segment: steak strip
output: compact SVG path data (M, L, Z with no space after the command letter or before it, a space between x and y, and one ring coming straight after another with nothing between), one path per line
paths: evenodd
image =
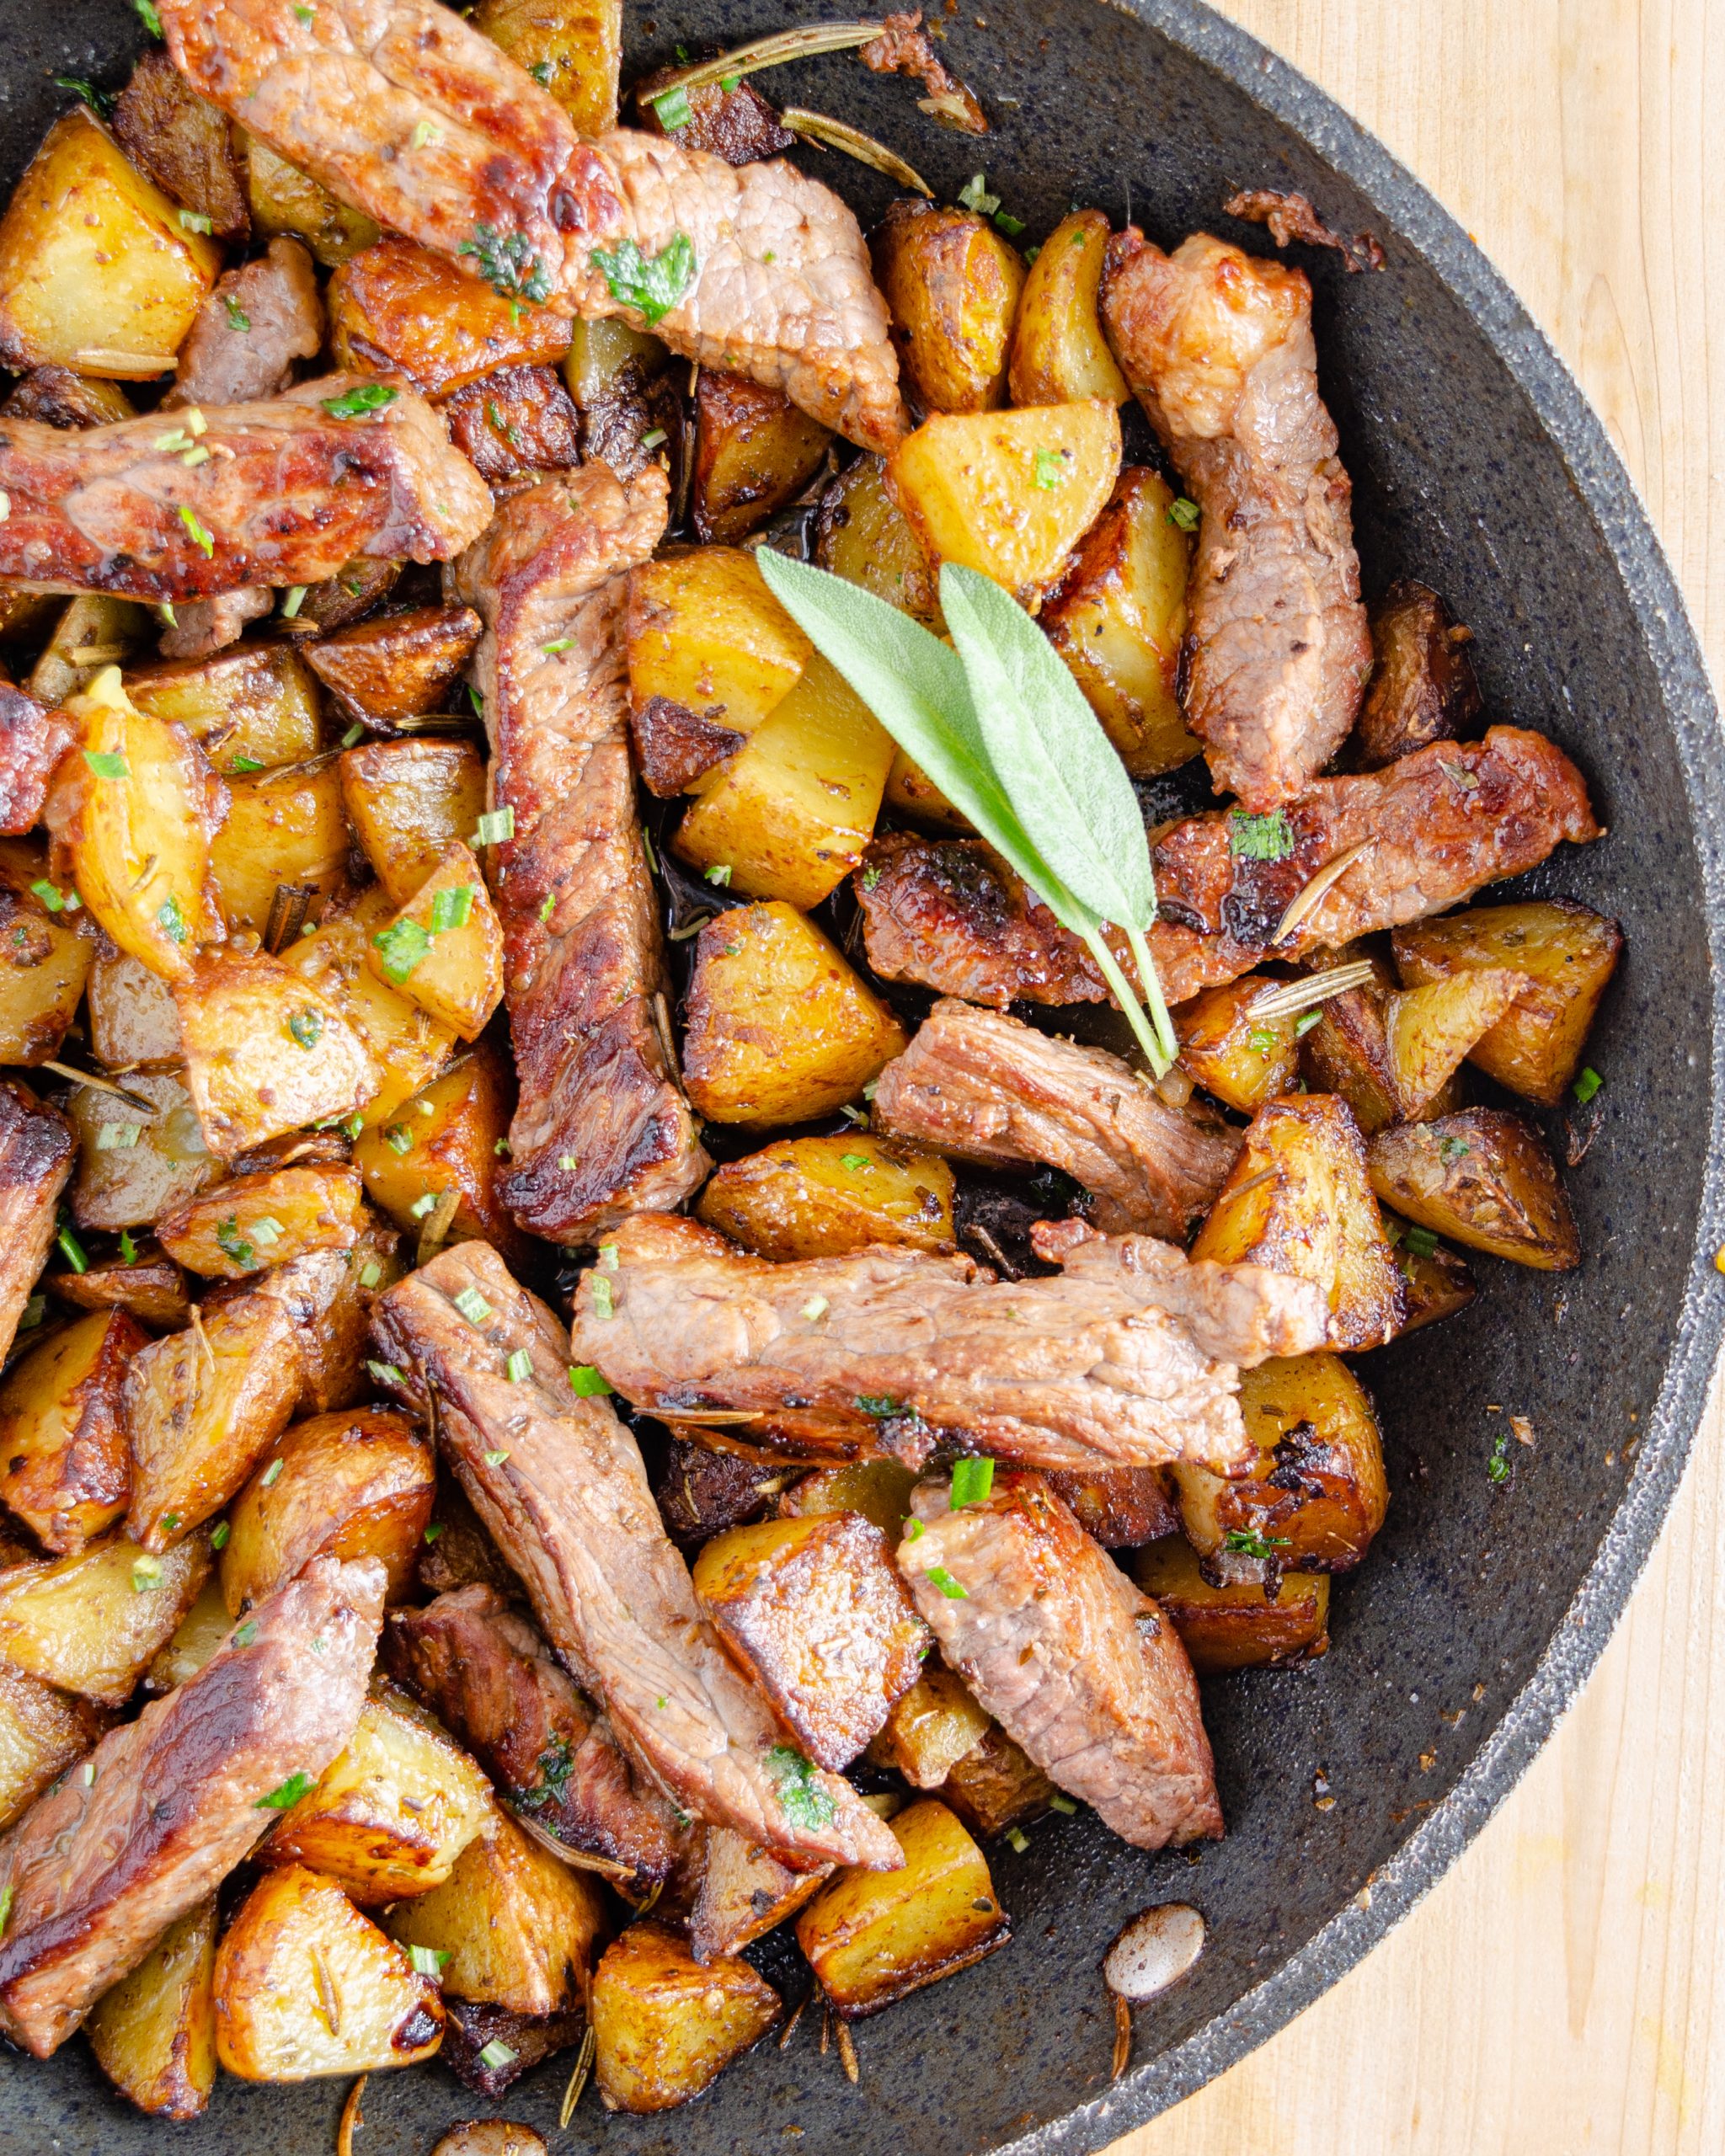
M1274 862L1235 853L1230 814L1210 812L1176 823L1152 840L1159 914L1147 938L1167 1002L1173 1006L1246 973L1264 958L1287 959L1445 910L1492 882L1534 868L1563 840L1581 843L1600 836L1580 772L1556 744L1532 731L1496 726L1479 743L1435 743L1375 772L1319 781L1283 811L1292 846ZM853 883L863 913L868 963L878 974L984 1004L1105 1002L1109 993L1087 950L980 841L932 841L894 833L877 841ZM1326 864L1366 841L1370 845L1284 941L1273 941L1290 905ZM1132 960L1122 938L1115 953L1130 978Z
M628 489L601 463L511 497L483 540L457 564L453 587L481 612L487 627L473 662L492 747L493 803L513 814L513 836L494 851L494 894L506 942L506 997L521 1090L499 1193L526 1230L565 1244L583 1241L632 1209L675 1206L699 1186L710 1165L669 1059L661 1016L666 983L663 948L630 768L621 624L629 567L649 558L665 526L666 483L663 470L651 466Z
M470 1241L449 1249L378 1299L373 1336L408 1390L434 1415L443 1447L483 1522L523 1580L543 1629L578 1683L602 1704L617 1739L637 1765L681 1807L807 1866L827 1861L894 1870L903 1861L895 1840L841 1777L815 1769L783 1743L768 1707L728 1659L697 1605L686 1568L665 1533L634 1439L605 1399L573 1394L569 1340L545 1305L516 1285L489 1245ZM529 1358L530 1374L513 1380L507 1366L518 1353Z
M59 1199L76 1161L77 1145L66 1118L19 1081L0 1080L0 1358L10 1350L20 1320L56 1237Z

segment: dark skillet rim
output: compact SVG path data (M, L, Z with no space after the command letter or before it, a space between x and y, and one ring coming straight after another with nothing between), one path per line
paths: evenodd
M1126 2075L1106 2095L1001 2148L1001 2156L1086 2156L1170 2107L1262 2045L1358 1962L1429 1891L1475 1837L1539 1751L1602 1653L1660 1530L1682 1477L1725 1326L1725 1289L1712 1256L1725 1241L1725 775L1721 776L1719 714L1685 602L1647 512L1603 425L1561 359L1507 284L1457 222L1383 146L1296 69L1197 0L1097 0L1140 20L1266 109L1351 182L1464 305L1552 439L1627 590L1659 681L1695 825L1712 969L1709 1145L1696 1240L1674 1345L1629 1483L1587 1573L1535 1668L1452 1790L1371 1881L1368 1905L1351 1902L1279 1970L1183 2042Z

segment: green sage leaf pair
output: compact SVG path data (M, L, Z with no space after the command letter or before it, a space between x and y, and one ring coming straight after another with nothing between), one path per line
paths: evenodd
M1146 936L1156 911L1154 880L1143 817L1126 772L1072 676L1028 613L990 578L949 562L941 567L940 600L954 647L884 600L830 574L763 547L756 557L770 590L901 747L1065 926L1085 941L1156 1075L1171 1065L1178 1049ZM1108 924L1124 933L1140 978L1147 1016L1102 934Z

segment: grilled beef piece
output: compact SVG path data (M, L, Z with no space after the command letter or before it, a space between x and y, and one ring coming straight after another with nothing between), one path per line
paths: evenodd
M414 1690L477 1758L518 1817L576 1862L606 1872L638 1897L670 1875L676 1849L669 1808L657 1792L638 1792L611 1731L555 1662L538 1631L493 1588L473 1585L440 1597L424 1609L393 1612L384 1635L383 1657L391 1671Z
M298 240L281 236L272 240L267 253L225 274L202 306L179 354L175 382L163 401L163 408L225 407L274 398L291 385L296 360L316 358L323 345L326 320L311 255Z
M775 157L795 147L798 138L781 125L777 110L749 78L735 79L733 88L714 82L686 92L683 101L688 115L674 131L666 127L654 101L671 87L681 67L657 70L636 83L633 99L642 130L661 136L675 133L681 147L705 151L735 166Z
M60 759L73 744L74 732L69 721L11 685L0 680L0 834L16 835L28 832L41 819L50 780Z
M617 1738L638 1767L683 1809L777 1852L794 1866L831 1861L894 1870L902 1860L896 1841L840 1777L814 1769L782 1744L767 1705L729 1662L698 1608L686 1566L665 1534L635 1442L605 1398L575 1396L569 1385L570 1342L547 1309L516 1285L489 1246L471 1241L451 1248L380 1298L372 1323L379 1350L435 1414L444 1448L481 1518L522 1578L547 1636L582 1688L602 1705ZM528 1358L529 1374L512 1380L508 1367L515 1355Z
M1194 1342L1194 1326L1215 1346L1231 1346L1236 1304L1271 1305L1281 1353L1322 1345L1327 1314L1316 1288L1249 1266L1194 1269L1193 1279L1118 1266L1110 1278L1091 1260L1083 1274L1001 1283L969 1259L878 1246L841 1257L778 1264L743 1254L710 1229L679 1216L638 1214L617 1231L615 1269L584 1274L576 1299L574 1348L635 1406L671 1421L718 1411L740 1425L728 1434L812 1452L889 1449L918 1465L945 1430L1001 1459L1059 1468L1151 1465L1185 1458L1224 1470L1251 1455L1237 1407L1236 1358L1215 1359ZM1270 1321L1256 1318L1237 1344L1250 1348ZM1190 1324L1165 1315L1163 1305L1185 1306Z
M494 893L506 939L506 997L521 1091L500 1195L525 1230L563 1244L582 1241L633 1209L676 1205L698 1187L709 1165L670 1064L661 1022L665 979L663 949L630 771L621 618L629 567L649 558L665 526L665 477L653 467L627 488L597 463L512 497L484 539L457 565L453 584L487 624L473 666L490 735L494 805L513 812L513 837L494 851Z
M440 562L470 543L492 519L492 496L469 465L450 446L442 422L418 396L402 392L382 409L339 418L323 407L357 385L338 375L301 386L276 398L204 412L206 431L194 442L154 414L71 434L29 420L0 422L0 486L11 506L0 527L0 573L67 590L100 590L151 601L200 598L249 584L313 584L360 553ZM209 454L189 468L183 456L195 446Z
M1159 910L1148 939L1167 1002L1178 1005L1272 957L1281 961L1445 910L1493 882L1535 867L1562 841L1583 843L1600 836L1580 772L1554 743L1528 730L1494 726L1479 743L1436 743L1375 772L1320 781L1284 810L1290 851L1274 861L1233 851L1236 830L1229 812L1207 812L1166 828L1151 845ZM868 960L876 974L985 1004L1107 1001L1108 990L1087 951L980 841L933 841L895 833L876 841L853 884L863 913ZM1288 908L1321 868L1363 844L1366 847L1284 941L1272 942ZM1114 947L1130 978L1133 963L1123 938Z
M441 405L455 445L493 488L510 486L529 476L571 468L580 463L580 414L554 369L531 365L499 369L452 393Z
M1370 610L1375 667L1360 711L1354 744L1360 766L1375 769L1439 739L1455 739L1471 730L1483 707L1468 649L1472 632L1455 622L1440 595L1417 580L1401 579Z
M243 1642L233 1633L198 1674L102 1740L82 1770L70 1772L0 1844L0 1890L11 1905L0 1957L0 2030L37 2057L52 2054L102 1993L137 1966L166 1927L216 1887L281 1815L278 1796L297 1774L316 1779L350 1741L357 1723L381 1625L387 1576L379 1561L318 1558L248 1614Z
M1213 1113L1171 1108L1139 1083L1132 1068L1117 1055L1052 1038L1007 1017L949 998L937 1004L905 1051L880 1073L873 1104L876 1129L985 1166L1045 1162L1071 1176L1092 1194L1095 1224L1113 1234L1135 1230L1183 1240L1193 1221L1214 1203L1239 1148L1240 1136Z
M177 610L174 622L162 634L158 648L163 659L195 659L208 656L236 643L248 623L270 613L275 603L274 593L266 586L248 586L207 598L183 601Z
M1204 739L1215 784L1258 812L1296 798L1338 749L1352 725L1372 659L1351 526L1351 485L1338 457L1336 430L1318 392L1309 282L1301 271L1254 258L1204 233L1191 237L1169 258L1131 227L1109 243L1103 320L1124 371L1203 514L1189 594L1191 613L1185 708L1191 728Z
M996 1479L988 1498L951 1510L944 1485L921 1485L912 1500L922 1533L900 1544L898 1564L948 1662L1031 1759L1059 1786L1089 1805L1124 1839L1151 1850L1222 1835L1222 1821L1192 1666L1172 1624L1084 1533L1067 1507L1038 1475L1016 1472Z
M0 1358L10 1349L21 1316L55 1239L59 1198L74 1164L77 1147L64 1118L19 1082L0 1081Z
M482 34L435 0L324 0L307 16L274 0L166 0L161 10L170 54L198 89L343 200L509 292L590 318L620 315L651 327L678 354L778 387L817 419L871 449L889 449L905 429L887 319L855 216L835 195L780 160L737 166L676 140L619 130L583 141L555 99Z

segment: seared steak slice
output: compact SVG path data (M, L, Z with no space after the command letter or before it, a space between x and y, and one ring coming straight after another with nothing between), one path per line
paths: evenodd
M491 741L494 805L513 813L513 836L494 851L494 894L507 940L506 997L521 1091L500 1193L524 1229L556 1241L579 1243L633 1209L676 1205L698 1187L709 1165L670 1064L660 1021L665 984L663 949L630 769L621 620L629 567L649 558L665 526L665 475L654 466L627 488L601 463L513 496L484 539L457 563L453 584L487 624L474 663Z
M70 722L7 682L0 680L0 834L16 835L29 831L41 819L49 782L56 764L73 742L74 732Z
M878 1246L846 1257L779 1264L746 1256L711 1230L681 1217L638 1214L616 1232L616 1268L584 1274L576 1300L574 1348L635 1406L671 1421L718 1412L736 1426L727 1435L817 1451L883 1443L919 1463L942 1431L1001 1459L1059 1468L1157 1465L1180 1458L1222 1470L1248 1456L1231 1363L1211 1359L1161 1306L1180 1299L1202 1307L1204 1292L1146 1272L1141 1283L1124 1271L996 1283L969 1259ZM1224 1268L1247 1296L1275 1299L1287 1340L1315 1348L1325 1337L1322 1297L1311 1285L1245 1267Z
M1351 728L1373 658L1351 528L1351 484L1339 459L1337 431L1318 392L1310 284L1302 271L1254 258L1204 233L1192 236L1170 258L1131 228L1109 243L1103 318L1124 371L1203 513L1191 584L1186 716L1205 747L1215 784L1258 812L1295 798L1336 752Z
M77 1145L65 1118L23 1085L10 1080L0 1081L0 1357L10 1349L19 1323L56 1236L58 1201L73 1166Z
M470 1241L449 1249L378 1299L372 1326L379 1349L435 1414L444 1447L480 1517L525 1583L542 1627L573 1675L604 1706L613 1732L633 1760L682 1808L778 1852L794 1865L830 1861L893 1870L902 1860L895 1840L840 1777L817 1770L784 1745L766 1704L729 1662L697 1605L686 1568L665 1534L634 1439L605 1399L572 1393L569 1339L546 1306L517 1286L489 1245ZM512 1380L507 1365L517 1353L529 1357L531 1374Z
M556 100L493 43L435 0L321 0L314 10L291 9L277 0L165 0L161 11L171 56L198 89L347 202L511 293L589 318L622 315L652 328L680 355L780 388L816 419L869 448L889 449L905 428L886 316L857 220L833 193L779 160L738 167L676 141L620 130L584 142ZM688 269L654 299L676 302L649 317L636 302L645 264L665 260L660 280L686 251Z
M206 598L180 602L174 622L163 632L158 646L163 659L195 659L208 656L236 643L250 622L262 618L274 610L275 595L270 588L254 584Z
M11 507L0 528L0 573L60 590L105 591L151 601L200 598L249 584L314 584L360 554L441 562L470 543L492 518L491 494L450 444L442 422L418 396L401 392L383 408L339 418L323 408L357 384L338 375L291 389L278 398L204 412L205 431L195 439L158 414L73 433L24 419L0 422L0 487ZM188 466L195 449L208 454Z
M1066 1505L1033 1473L997 1476L989 1498L952 1511L944 1485L922 1484L912 1500L922 1533L900 1544L897 1561L945 1659L1025 1753L1060 1787L1088 1804L1123 1838L1151 1850L1222 1835L1222 1821L1192 1666L1172 1624L1084 1533Z
M280 236L272 240L267 253L225 274L203 304L179 353L175 382L163 401L163 407L225 407L273 398L291 386L295 360L314 359L322 349L326 321L311 255L299 240Z
M638 1794L611 1732L555 1662L537 1630L494 1588L477 1584L441 1596L425 1609L393 1612L384 1635L383 1659L394 1674L410 1685L477 1758L519 1817L579 1863L606 1871L638 1896L670 1876L676 1849L668 1806L657 1793Z
M1535 867L1563 840L1583 843L1600 836L1580 771L1551 741L1529 730L1496 726L1477 743L1438 742L1375 772L1319 781L1284 810L1291 851L1276 861L1235 853L1231 814L1210 811L1165 829L1151 846L1160 911L1148 938L1167 1002L1176 1004L1248 971L1263 958L1286 959L1445 910L1490 883ZM876 841L854 885L863 911L868 958L875 973L982 1003L1106 1001L1108 992L1087 951L980 841L931 841L897 833ZM1321 869L1359 846L1366 847L1285 939L1272 942L1289 906ZM1130 975L1131 958L1120 938L1116 953Z
M1171 1108L1139 1082L1131 1067L1116 1055L1053 1038L1007 1016L949 998L936 1005L906 1050L879 1075L873 1108L876 1129L985 1166L1049 1163L1076 1179L1094 1197L1096 1224L1112 1233L1135 1230L1183 1240L1193 1221L1212 1204L1239 1149L1239 1134L1211 1113Z
M261 1602L198 1674L103 1739L85 1764L41 1799L0 1844L0 1892L11 1905L0 1956L0 2030L39 2058L54 2052L101 1993L138 1964L164 1929L216 1886L282 1814L266 1801L298 1774L316 1779L348 1742L357 1723L381 1625L387 1577L379 1561L314 1558L297 1577Z

